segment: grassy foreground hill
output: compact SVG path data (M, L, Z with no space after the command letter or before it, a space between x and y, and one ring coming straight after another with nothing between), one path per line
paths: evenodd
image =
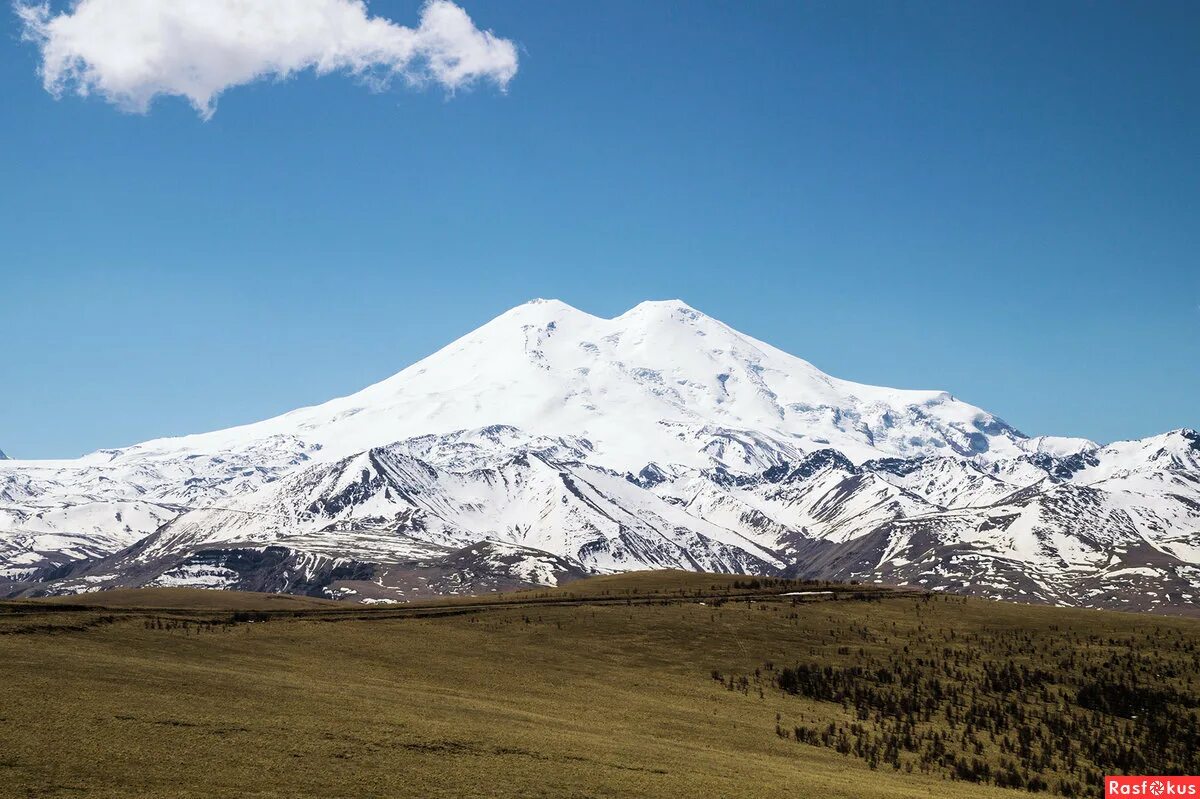
M0 796L193 797L1013 797L1030 788L1043 795L1100 796L1097 775L1125 770L1156 773L1200 772L1200 621L1027 606L852 586L807 585L742 577L662 572L596 578L552 590L372 608L261 595L160 589L0 604Z

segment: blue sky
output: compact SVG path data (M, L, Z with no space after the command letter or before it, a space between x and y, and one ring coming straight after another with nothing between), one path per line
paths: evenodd
M519 69L504 93L488 82L450 92L438 86L371 91L351 77L311 75L230 88L206 122L182 98L160 98L146 114L127 113L96 96L52 98L41 86L38 47L23 41L15 14L0 15L0 326L3 336L0 448L17 457L53 457L248 422L353 391L397 371L514 305L533 297L556 297L594 314L615 315L644 299L675 297L847 379L900 387L946 389L1028 432L1118 440L1200 422L1200 3L509 2L461 0L476 24L518 44ZM414 26L419 2L374 0L370 13Z

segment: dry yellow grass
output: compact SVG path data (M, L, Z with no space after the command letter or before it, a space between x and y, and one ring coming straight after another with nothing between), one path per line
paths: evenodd
M824 646L826 630L861 623L883 628L912 616L913 599L792 605L733 601L718 608L695 601L638 604L507 606L502 602L455 616L396 619L381 611L335 622L322 605L299 617L199 630L196 622L228 615L203 611L198 597L160 594L116 598L111 607L141 605L145 614L92 611L0 614L0 796L29 797L473 797L1012 797L1015 792L869 768L861 760L779 738L773 731L776 711L794 715L804 700L773 694L762 697L723 690L710 671L751 671L765 660L786 662ZM1140 617L970 602L956 619L961 625L1084 623L1115 629L1148 623ZM573 587L576 595L637 587L639 594L654 593L655 577L639 575ZM196 608L187 629L146 629L160 606ZM728 583L705 576L667 579L668 593ZM269 605L277 599L213 594L208 610L229 610L231 600ZM1154 624L1188 624L1177 620L1153 619Z

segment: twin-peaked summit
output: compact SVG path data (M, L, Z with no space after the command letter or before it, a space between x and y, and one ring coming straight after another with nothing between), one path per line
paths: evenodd
M394 376L351 395L259 423L207 434L154 441L121 452L121 457L169 456L184 452L208 454L283 438L305 448L309 457L339 457L404 438L502 424L539 434L580 436L593 443L593 462L633 472L654 461L697 467L720 465L735 471L755 471L777 459L832 446L858 462L874 457L942 454L997 457L1021 453L1026 437L993 415L942 392L902 390L863 385L831 377L804 360L743 334L679 301L645 302L612 319L593 316L556 300L534 300L505 313Z

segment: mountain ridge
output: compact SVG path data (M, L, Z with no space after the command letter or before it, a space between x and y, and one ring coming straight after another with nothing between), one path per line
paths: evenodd
M73 461L2 461L0 469L0 589L12 593L67 592L162 580L280 588L280 573L307 574L294 590L337 596L352 572L356 593L368 582L375 600L412 596L414 575L472 559L472 582L439 581L449 591L489 585L482 562L505 573L495 584L643 567L769 573L876 580L1066 604L1129 605L1131 590L1107 592L1103 577L1128 560L1136 584L1158 597L1134 604L1160 610L1190 603L1200 579L1200 435L1189 429L1101 446L1084 439L1024 435L999 417L944 392L885 388L832 378L810 363L739 332L678 300L644 302L609 320L541 299L515 307L385 380L343 397L247 425L100 451ZM483 544L511 548L505 558L448 554Z

